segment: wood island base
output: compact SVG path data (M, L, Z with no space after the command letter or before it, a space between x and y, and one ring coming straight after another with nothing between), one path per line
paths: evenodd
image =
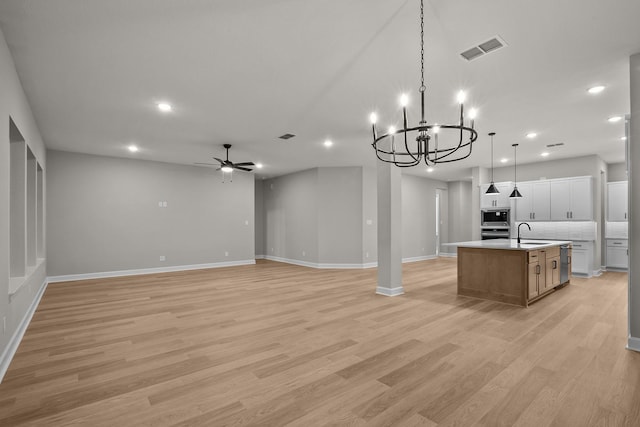
M457 291L460 295L496 301L526 307L531 303L547 295L568 282L560 283L560 246L556 245L537 249L529 248L507 249L476 247L458 247L458 255L457 260L458 272Z

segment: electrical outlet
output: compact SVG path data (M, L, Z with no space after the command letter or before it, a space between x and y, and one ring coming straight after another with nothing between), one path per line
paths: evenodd
M163 202L161 201L158 202L158 207L163 207Z
M304 251L302 251L302 256L306 256L306 252Z
M229 252L227 251L225 251L225 257L228 257L229 256Z
M367 219L366 222L367 225L372 225L373 221L371 219Z
M159 261L166 261L166 257L164 255L160 255L162 256L159 256Z
M366 258L369 258L369 252L366 252L365 255Z
M247 220L245 220L245 226L248 226L249 225L249 221Z

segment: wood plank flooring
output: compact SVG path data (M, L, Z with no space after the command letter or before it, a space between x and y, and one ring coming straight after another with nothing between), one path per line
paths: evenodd
M404 295L392 298L375 295L376 270L319 270L267 261L248 266L54 284L49 285L0 388L0 426L35 425L39 426L324 426L640 426L640 354L625 350L627 330L627 274L610 272L593 279L573 278L570 285L526 308L456 296L456 259L440 259L403 265Z

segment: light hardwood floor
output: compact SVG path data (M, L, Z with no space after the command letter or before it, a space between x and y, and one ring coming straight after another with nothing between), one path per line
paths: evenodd
M527 308L456 296L456 259L440 259L403 265L406 295L391 298L375 295L376 270L319 270L260 260L257 265L186 272L50 284L0 388L0 425L178 426L282 426L359 425L392 426L640 426L640 354L625 350L627 328L626 273L606 273L597 279L572 279L572 284Z

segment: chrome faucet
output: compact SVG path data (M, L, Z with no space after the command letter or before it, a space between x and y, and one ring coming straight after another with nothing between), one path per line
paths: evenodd
M526 225L528 228L530 232L531 230L531 228L529 224L524 222L518 225L518 229L517 240L518 245L521 243L520 228L522 225Z

